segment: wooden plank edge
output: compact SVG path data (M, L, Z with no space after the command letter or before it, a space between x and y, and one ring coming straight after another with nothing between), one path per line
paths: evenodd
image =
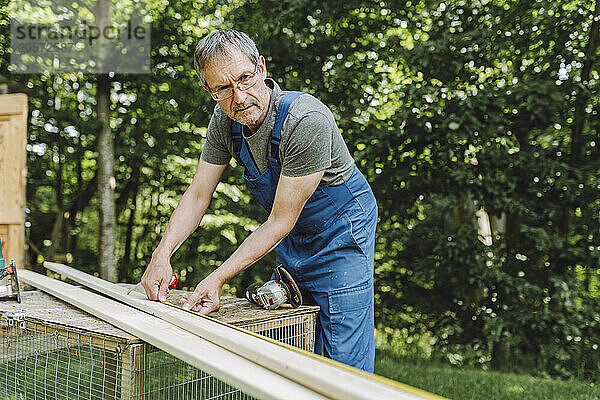
M156 302L147 300L143 294L127 295L125 288L65 265L45 261L44 266L53 271L138 309L149 313L197 335L240 356L269 369L330 398L343 400L362 399L380 400L390 398L402 400L412 400L423 399L438 400L444 398L428 392L379 376L368 373L327 358L263 337L211 318Z
M279 400L293 398L322 399L322 396L269 370L170 323L108 298L28 270L23 270L20 274L21 280L69 303L128 332L153 345L233 386L255 397Z

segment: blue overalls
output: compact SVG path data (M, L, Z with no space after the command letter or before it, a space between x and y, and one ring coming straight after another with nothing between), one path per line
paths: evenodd
M375 198L367 181L355 165L351 177L344 183L337 186L319 186L307 202L293 230L276 246L277 262L283 264L293 277L302 291L304 304L320 305L320 312L316 329L315 352L363 370L373 373L375 356L374 333L374 288L373 281L375 232L378 212ZM271 138L270 153L267 170L260 174L242 134L242 125L232 121L231 131L236 158L245 168L243 177L250 190L267 212L271 211L280 174L279 147L281 132L290 105L303 92L288 92L280 102Z

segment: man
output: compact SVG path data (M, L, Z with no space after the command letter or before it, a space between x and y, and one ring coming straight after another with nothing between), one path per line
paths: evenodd
M277 252L277 261L287 269L301 288L305 304L320 305L315 352L370 372L374 369L374 297L373 288L374 238L378 211L374 196L367 182L355 165L329 109L311 95L298 92L283 92L275 82L268 78L265 61L248 35L232 30L214 32L202 38L195 49L195 67L204 87L217 103L208 127L207 137L193 181L182 197L142 278L142 283L150 300L164 300L172 272L170 258L186 238L198 227L224 170L233 155L245 168L243 179L257 200L269 213L268 219L245 239L233 254L198 284L193 294L183 298L184 307L205 314L218 310L222 284L273 250Z

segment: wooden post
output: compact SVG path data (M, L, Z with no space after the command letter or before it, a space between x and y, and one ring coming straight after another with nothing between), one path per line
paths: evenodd
M144 343L129 345L126 350L122 352L122 365L121 369L122 373L121 384L121 400L143 400L145 393L146 365L146 349L148 345Z
M0 95L0 239L3 244L4 256L8 263L14 257L17 266L22 269L24 265L24 247L25 235L24 224L25 220L23 208L25 204L26 166L27 118L27 96L23 94Z
M104 377L103 382L103 400L117 400L116 387L117 378L118 372L118 356L116 352L109 349L105 346L102 347L103 367L103 373Z

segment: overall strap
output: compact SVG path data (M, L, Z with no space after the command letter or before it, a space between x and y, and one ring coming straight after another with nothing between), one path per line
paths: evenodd
M231 133L234 150L234 153L236 161L247 170L250 176L256 176L260 175L260 172L249 148L247 141L243 138L242 129L243 129L242 125L232 120L231 129Z
M277 113L273 130L271 136L271 148L270 155L268 158L270 161L279 163L279 146L281 139L281 133L283 126L283 124L287 116L288 111L291 105L296 98L303 94L303 92L297 91L292 91L287 93L280 102Z
M234 151L236 160L242 165L243 165L240 154L242 146L242 125L239 123L231 120L231 133L233 144Z

